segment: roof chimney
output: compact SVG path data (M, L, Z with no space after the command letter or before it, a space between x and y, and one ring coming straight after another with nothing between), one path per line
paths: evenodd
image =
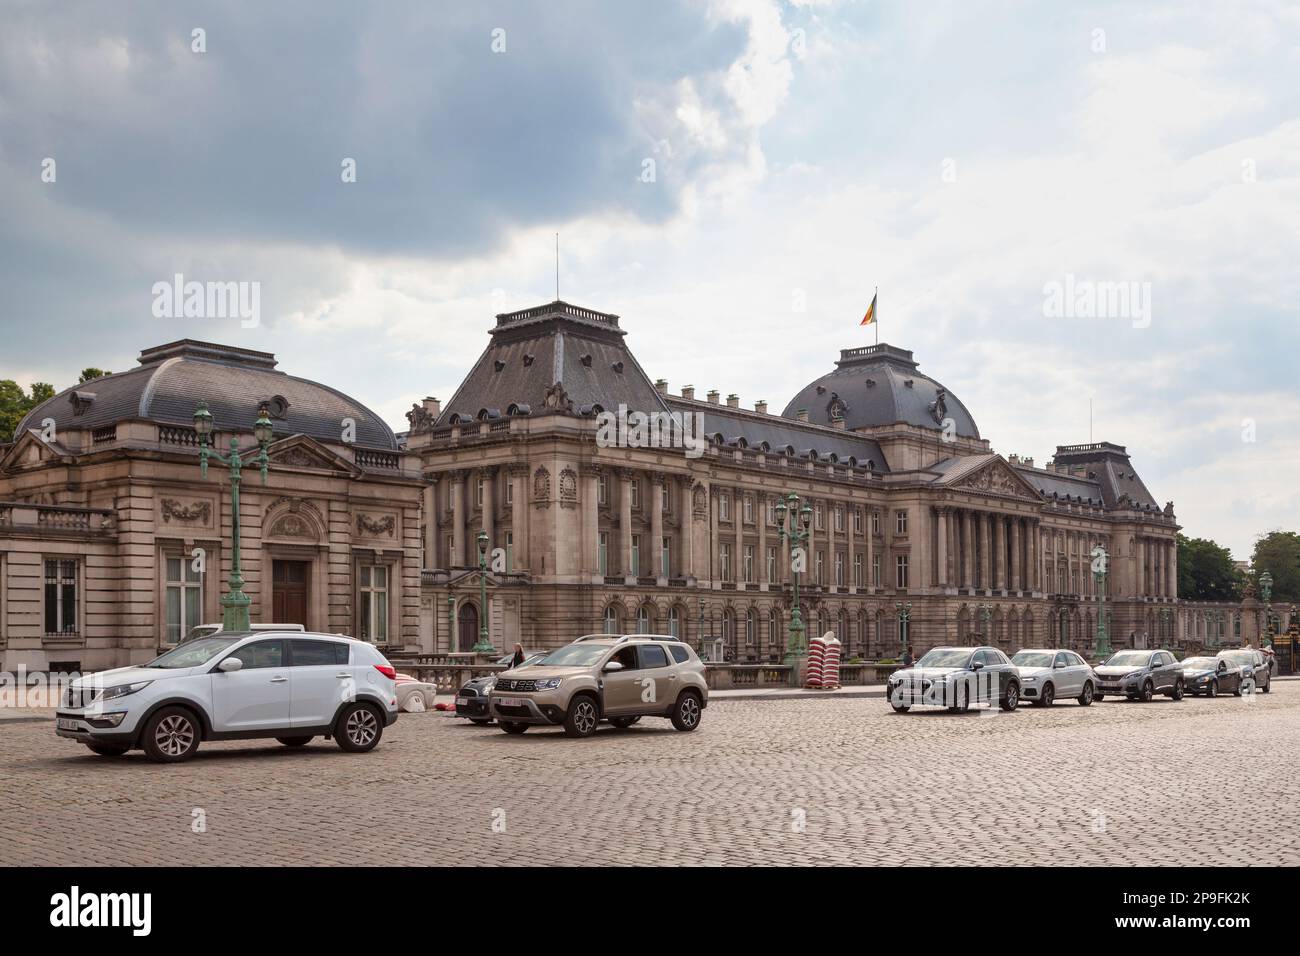
M693 384L682 387L681 398L689 400L694 400L695 396L694 392L695 392Z
M422 401L422 405L425 411L435 418L440 414L440 400L433 397L427 397Z
M842 415L837 415L832 417L830 424L834 428L844 430L846 426L845 424L845 420Z
M719 404L720 398L720 392L715 389L711 389L707 394L707 399L710 403Z
M754 409L757 414L767 414L768 407L766 401L759 401L755 403Z
M796 413L796 419L801 422L809 422L809 414L807 409L798 409Z
M732 393L727 396L727 405L731 408L739 408L739 395Z
M655 390L661 395L668 395L668 384L667 380L660 378L655 381Z

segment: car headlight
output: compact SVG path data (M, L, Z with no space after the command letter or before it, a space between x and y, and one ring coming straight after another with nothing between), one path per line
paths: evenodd
M151 681L142 681L137 683L118 685L107 688L103 693L99 699L103 701L119 698L138 692L153 682Z
M562 682L562 678L550 678L548 679L540 679L536 681L535 686L536 690L550 690L558 688Z
M1021 677L1021 680L1025 683L1033 683L1038 679L1037 676L1031 675Z

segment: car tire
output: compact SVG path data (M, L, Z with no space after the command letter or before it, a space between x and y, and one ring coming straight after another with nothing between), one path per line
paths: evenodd
M199 721L193 712L181 706L168 706L160 709L147 720L141 738L141 743L145 752L150 759L160 762L179 762L191 758L199 747L201 732Z
M565 733L570 737L577 738L585 738L594 734L599 723L599 708L596 700L589 694L584 693L575 695L571 700L565 717L564 724Z
M1019 702L1019 684L1015 681L1009 681L1006 689L1003 693L999 702L1000 708L1006 712L1012 712L1016 710Z
M962 687L954 688L954 701L952 705L947 708L950 713L966 713L969 709L970 704L969 695L970 697L969 687Z
M681 732L691 732L698 728L701 720L703 707L701 698L697 691L686 690L679 695L671 713L671 720L675 729Z
M1180 701L1184 698L1185 690L1184 682L1182 678L1178 678L1175 682L1174 687L1169 695L1170 699L1176 702Z
M1143 684L1138 699L1144 702L1150 702L1154 696L1154 683L1150 680L1146 680Z
M1051 683L1047 683L1042 689L1038 703L1041 707L1049 708L1053 705L1055 698L1055 692L1054 687Z
M1089 706L1095 698L1094 686L1091 681L1086 681L1082 692L1078 698L1076 698L1078 703L1082 706Z
M485 726L490 723L490 719L478 718L469 718L472 723L479 726Z
M1213 698L1218 696L1219 688L1217 679L1213 679L1206 692L1206 697Z
M891 703L893 710L898 713L907 713L910 709L910 705Z
M641 720L640 716L631 716L629 717L614 717L609 719L610 724L616 728L621 729L626 729Z
M99 756L106 757L120 757L125 755L129 751L129 747L104 744L93 743L85 744L91 752Z
M283 745L287 747L301 747L307 744L314 738L311 736L296 736L294 737L277 737L276 740Z
M498 721L500 728L508 734L517 735L524 733L529 727L528 723L505 721Z
M345 707L335 723L333 735L336 742L343 751L354 753L364 753L374 749L382 738L383 724L379 713L372 705L361 703L354 703Z
M1261 693L1269 693L1271 685L1271 676L1260 688Z

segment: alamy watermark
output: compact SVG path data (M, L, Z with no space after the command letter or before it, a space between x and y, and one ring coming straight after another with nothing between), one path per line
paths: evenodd
M596 416L597 424L596 445L603 448L623 448L684 449L686 457L694 459L703 456L708 441L703 434L704 422L702 413L661 411L649 413L628 410L626 404L620 404L616 412L602 411Z
M1043 313L1046 318L1130 319L1134 328L1150 327L1152 315L1151 282L1123 281L1101 282L1077 278L1073 273L1067 273L1062 281L1052 280L1043 286Z
M152 285L152 315L157 318L196 318L219 319L238 318L242 328L256 328L260 323L260 281L187 281L182 273L176 273L171 281L159 281Z

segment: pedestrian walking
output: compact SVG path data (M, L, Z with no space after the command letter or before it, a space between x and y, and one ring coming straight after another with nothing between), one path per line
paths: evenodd
M510 667L514 668L519 666L524 662L525 656L522 645L521 643L516 643L515 646L514 653L511 660Z

